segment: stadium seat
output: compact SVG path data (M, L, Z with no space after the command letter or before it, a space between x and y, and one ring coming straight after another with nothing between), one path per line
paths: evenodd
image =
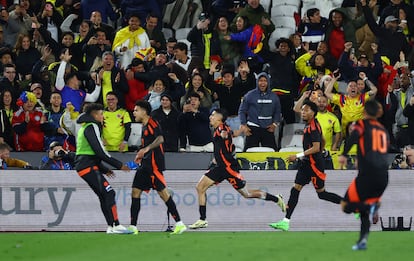
M282 137L281 144L281 148L292 147L298 147L302 148L303 147L302 140L302 135L285 135Z
M173 30L169 28L164 28L166 27L162 28L162 32L164 36L165 39L167 40L172 37L174 36Z
M278 6L272 7L271 12L271 16L273 17L282 16L286 16L293 17L293 16L295 12L299 12L298 7L293 5L282 5Z
M187 40L187 36L188 34L191 30L191 28L180 28L176 30L176 39L179 41L183 40Z
M284 125L283 130L283 137L285 136L299 134L303 134L303 130L305 125L304 123L291 123L293 124L288 124Z
M295 31L296 23L292 13L292 16L272 16L271 18L276 28L293 28Z
M233 143L235 146L235 151L238 152L243 152L245 144L245 137L241 136L237 136L239 137L234 137L233 139Z
M253 147L249 148L245 151L248 152L274 152L276 151L272 148L268 147Z
M299 147L284 147L286 148L282 148L278 151L281 152L303 152L303 148Z
M261 0L260 3L263 7L265 11L265 12L270 13L271 6L272 4L272 0Z
M272 8L273 7L284 5L290 5L298 7L296 8L298 9L302 1L303 0L273 0L272 4Z
M139 147L141 144L141 140L142 124L140 123L131 123L131 133L128 142L128 146L131 147Z

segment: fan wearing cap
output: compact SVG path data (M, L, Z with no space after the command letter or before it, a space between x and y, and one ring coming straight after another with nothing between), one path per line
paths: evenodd
M41 110L36 110L35 106L37 102L36 96L31 92L25 91L20 96L17 102L17 105L20 106L19 110L14 113L12 120L12 126L15 133L14 138L16 151L44 151L44 141L45 131L49 129L49 125L46 118Z
M68 151L63 148L62 144L57 141L55 141L50 144L47 152L48 154L47 156L43 156L40 163L39 169L46 170L70 170L74 169L75 153L73 152Z
M210 56L217 55L221 56L221 49L220 40L218 35L216 31L210 29L210 16L206 13L201 13L197 23L191 30L188 34L187 39L191 43L190 48L192 57L202 59L205 70L210 68Z
M378 79L383 71L381 56L378 50L378 44L374 43L371 43L371 48L374 58L373 63L370 63L368 57L365 53L361 53L358 58L357 62L350 61L353 60L355 55L352 42L346 42L344 45L344 51L341 56L338 62L338 66L341 72L343 79L347 81L357 78L360 72L364 72L371 81L376 85L378 84Z
M38 110L46 111L46 107L49 105L49 101L44 101L43 92L43 88L41 84L39 83L32 83L30 86L30 91L36 96L37 102L35 106L35 108L40 109Z
M407 57L410 52L411 48L407 40L405 35L398 29L398 18L392 15L387 16L384 21L384 26L382 27L377 24L374 18L372 11L369 7L366 0L360 0L365 18L369 27L374 34L377 38L379 49L381 54L386 56L391 60L391 64L395 64L399 59L399 55L402 50Z

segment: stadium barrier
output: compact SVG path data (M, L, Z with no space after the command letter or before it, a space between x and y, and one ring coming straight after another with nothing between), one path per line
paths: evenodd
M105 221L100 209L98 198L81 178L73 171L48 171L0 170L0 231L104 231L106 227ZM208 192L207 216L209 223L208 231L273 231L267 224L283 218L283 214L275 204L262 200L242 198L226 181L221 184L213 187ZM359 231L359 220L355 220L354 216L342 213L339 206L319 199L310 184L303 189L291 222L291 231ZM389 186L384 195L380 215L385 222L391 217L403 217L408 221L413 215L412 203L414 199L414 171L391 170ZM166 171L165 176L183 221L189 225L199 218L197 198L195 186L204 171ZM283 194L287 202L296 171L241 171L250 188L259 188L266 191ZM142 194L138 227L142 231L164 231L167 227L167 208L155 191ZM118 210L121 223L128 224L129 218L131 184L134 176L134 171L127 173L116 170L116 178L109 181L116 192ZM343 195L356 172L350 171L331 171L327 174L326 190ZM381 230L381 225L374 225L371 230Z

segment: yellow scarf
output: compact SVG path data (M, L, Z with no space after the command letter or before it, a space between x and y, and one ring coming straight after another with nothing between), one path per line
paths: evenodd
M141 27L139 27L136 31L132 32L129 30L129 26L128 26L119 30L116 34L112 48L113 51L115 48L129 39L129 44L128 49L132 49L135 43L138 47L139 45L140 47L141 43L138 36L146 31Z

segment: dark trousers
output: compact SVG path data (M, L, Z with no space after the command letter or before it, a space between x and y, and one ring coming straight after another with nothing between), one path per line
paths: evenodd
M245 152L248 148L255 147L260 147L258 146L264 147L268 147L273 148L277 152L277 148L274 133L272 132L267 131L267 129L265 128L256 127L252 126L248 126L251 130L251 134L250 136L246 136L245 146L244 150Z
M119 224L116 206L115 196L115 192L109 183L100 171L96 169L90 168L90 171L86 174L82 175L78 172L81 176L87 183L99 198L101 209L105 217L107 224L111 226Z

